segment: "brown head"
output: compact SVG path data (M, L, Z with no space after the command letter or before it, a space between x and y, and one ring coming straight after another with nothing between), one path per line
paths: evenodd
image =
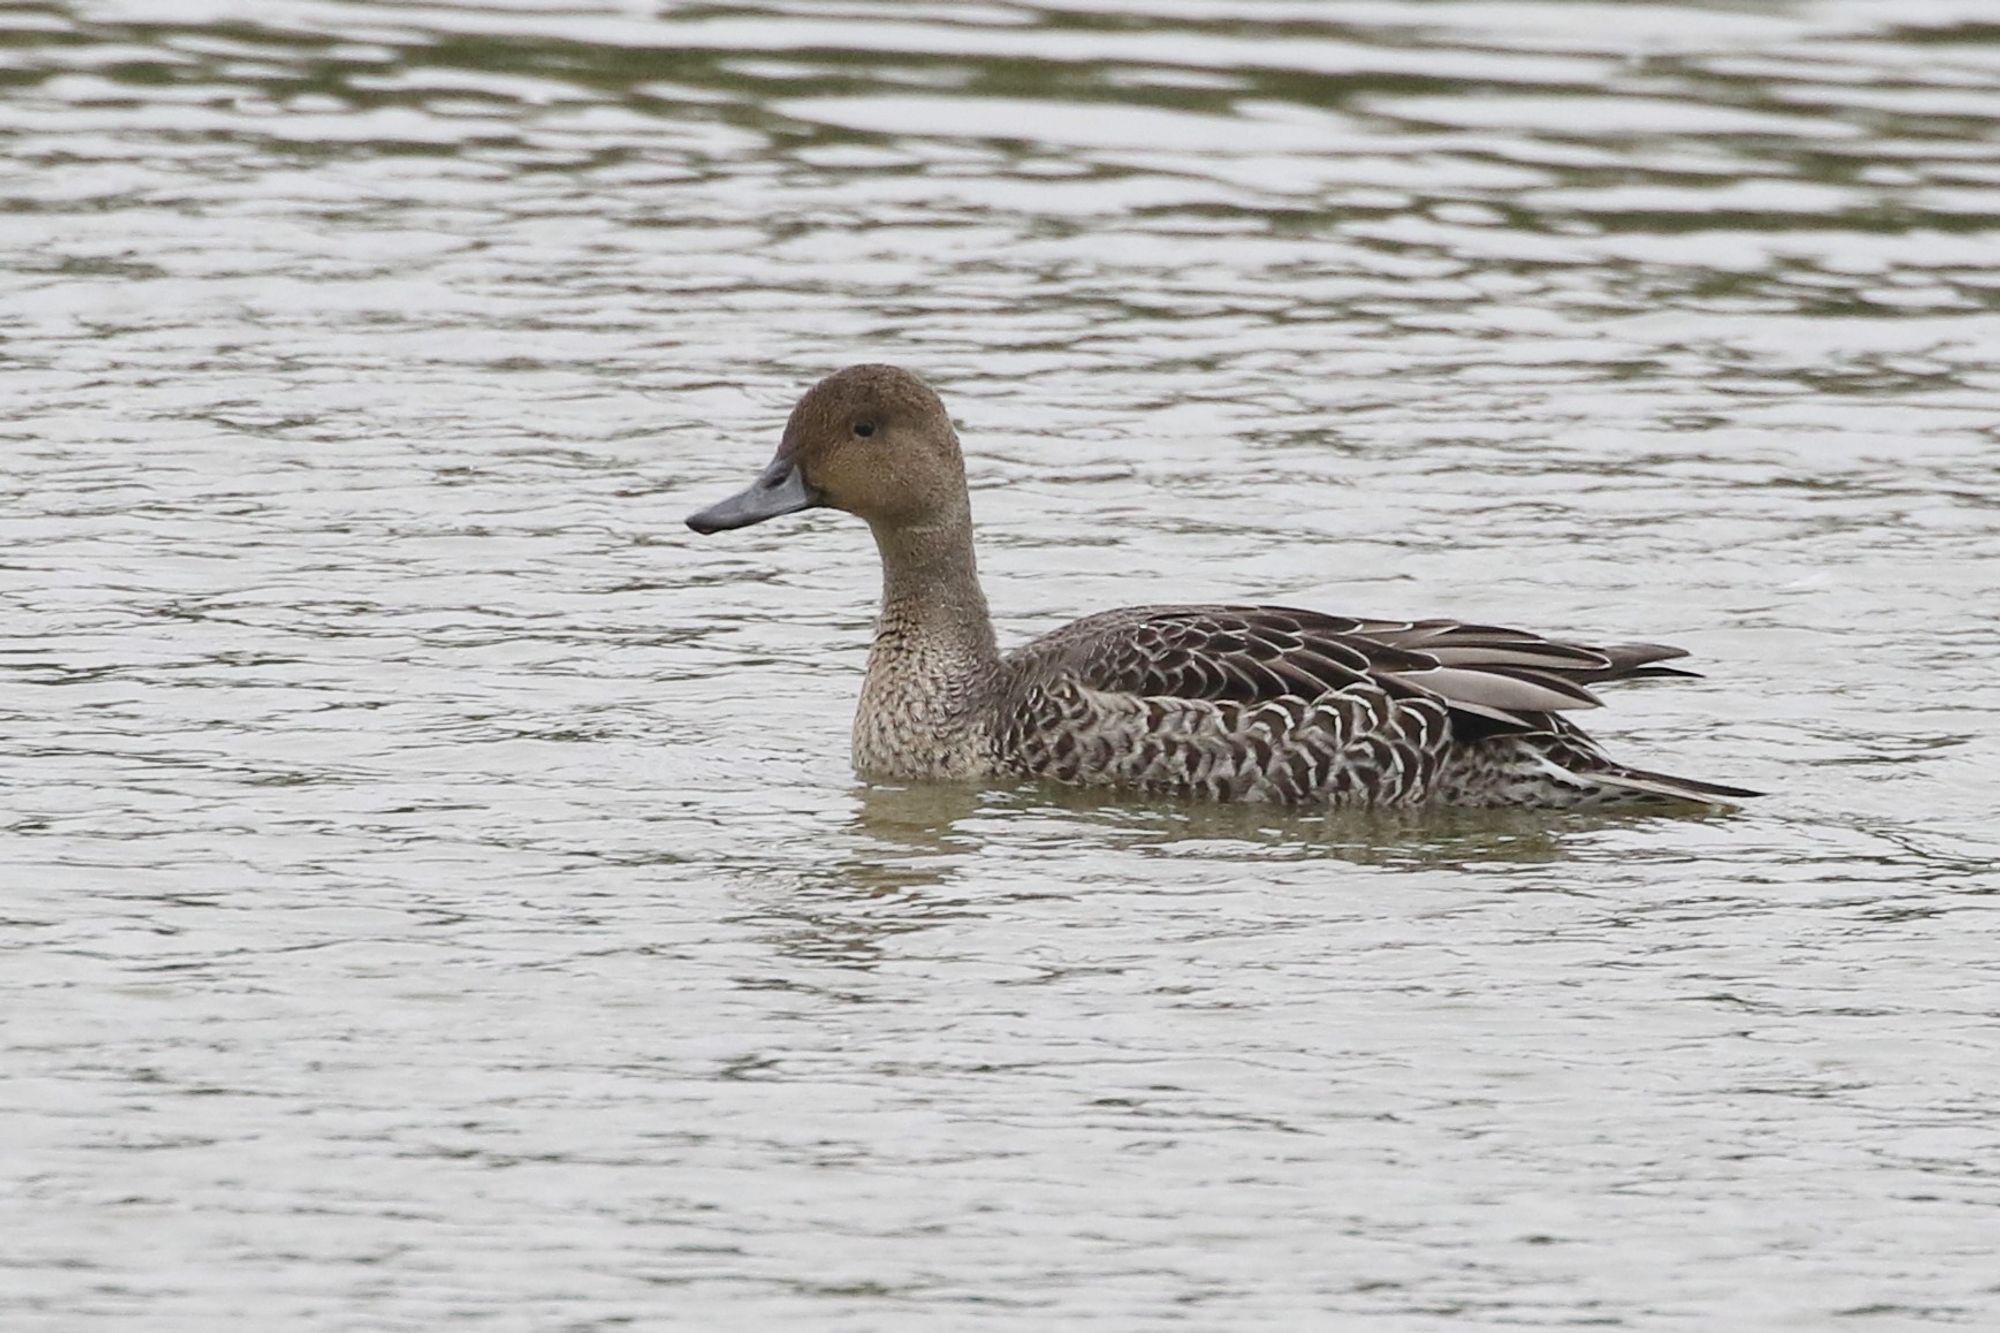
M957 439L941 400L920 378L897 367L869 364L849 367L822 380L803 396L792 411L774 460L749 488L687 518L688 526L703 535L814 507L827 506L851 512L880 528L918 527L960 520L967 510L963 464Z

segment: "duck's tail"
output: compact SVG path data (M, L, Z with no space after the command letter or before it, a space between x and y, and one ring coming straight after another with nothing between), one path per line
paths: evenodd
M1548 729L1534 733L1491 736L1457 747L1442 772L1433 797L1441 804L1480 807L1602 808L1671 802L1730 808L1763 793L1739 787L1686 778L1630 767L1610 759L1574 725L1551 715Z
M1733 806L1766 794L1755 790L1679 777L1611 764L1603 768L1576 775L1583 780L1614 789L1697 804Z

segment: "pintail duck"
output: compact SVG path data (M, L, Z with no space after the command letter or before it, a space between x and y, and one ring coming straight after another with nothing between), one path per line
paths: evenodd
M1516 630L1444 620L1382 621L1273 606L1153 605L1094 614L1001 654L978 578L960 443L940 398L915 375L887 365L856 365L824 379L797 402L771 465L745 490L689 517L688 526L705 535L824 505L867 520L880 553L885 591L853 728L853 765L865 777L900 780L1024 777L1208 798L1332 806L1578 807L1665 801L1728 804L1755 792L1631 768L1610 759L1564 713L1599 704L1588 686L1605 681L1694 674L1658 664L1686 653L1656 644L1581 645Z

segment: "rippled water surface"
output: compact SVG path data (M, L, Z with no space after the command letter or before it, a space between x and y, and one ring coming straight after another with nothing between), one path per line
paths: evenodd
M0 14L0 718L0 1327L41 1330L1521 1328L1878 1329L2000 1326L2000 810L2000 313L2000 28L1989 0L1679 6L1518 0L1052 0L993 4L75 0ZM805 383L863 358L911 364L944 390L968 442L987 586L1007 640L1119 602L1242 597L1686 644L1709 678L1624 688L1592 725L1619 756L1775 793L1740 816L1358 821L994 791L859 786L845 750L877 577L864 531L824 513L702 541L679 518L751 476Z

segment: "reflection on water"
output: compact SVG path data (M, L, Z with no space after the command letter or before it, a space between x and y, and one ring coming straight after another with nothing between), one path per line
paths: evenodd
M0 1321L11 1329L525 1326L1071 1327L1983 1327L1995 1322L1994 1039L1996 455L2000 61L1985 0L1693 7L1659 3L1040 0L992 5L70 0L0 13L0 356L5 358L0 758L7 1142ZM865 533L828 514L697 544L678 516L763 460L799 387L857 359L905 361L935 379L963 418L990 597L1010 640L1119 602L1252 597L1376 615L1443 614L1689 646L1709 679L1616 691L1595 729L1617 753L1775 792L1738 818L1321 817L1018 789L856 787L844 755L876 577Z
M1093 845L1115 848L1136 858L1194 856L1220 862L1338 862L1385 867L1464 867L1499 862L1544 863L1591 856L1591 847L1607 833L1730 819L1728 812L1524 812L1501 810L1344 811L1316 812L1258 805L1224 805L1167 797L1122 796L1108 804L1103 793L1046 783L983 791L972 785L937 784L914 787L866 785L856 788L854 886L867 890L878 884L936 883L994 840L1020 846L1045 837L1054 848L1086 833Z

